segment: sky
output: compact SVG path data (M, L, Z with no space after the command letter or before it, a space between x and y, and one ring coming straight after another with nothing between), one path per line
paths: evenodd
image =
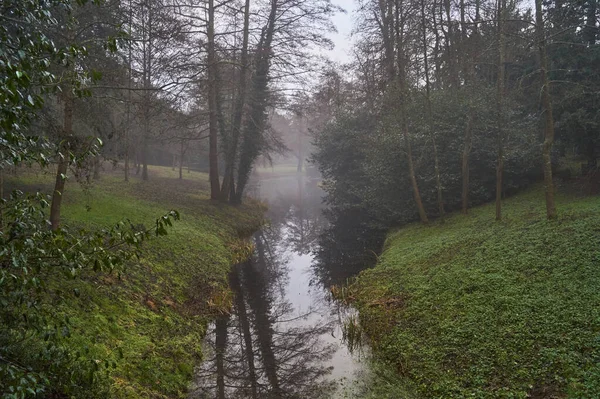
M333 22L337 28L338 33L329 35L335 45L334 49L327 52L327 55L334 61L342 63L350 61L349 53L351 50L351 39L350 37L353 25L354 17L354 11L356 7L354 0L332 0L332 3L345 9L347 13L337 13L333 18Z

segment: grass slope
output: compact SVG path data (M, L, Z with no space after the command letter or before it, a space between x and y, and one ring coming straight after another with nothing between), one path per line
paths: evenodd
M59 278L51 284L68 293L76 287L80 289L80 296L58 304L53 310L57 317L68 316L75 327L69 345L82 352L91 360L116 366L109 371L110 398L184 398L195 367L202 357L201 345L207 323L216 313L227 311L230 303L227 279L230 265L249 255L249 244L244 239L260 226L265 208L252 200L240 208L214 204L210 201L206 174L184 174L185 180L178 180L169 168L151 167L149 183L134 178L126 184L121 174L108 174L86 191L75 182L68 181L62 212L64 223L89 227L111 225L126 217L135 223L152 225L156 218L175 208L181 213L181 221L175 223L168 236L155 239L145 244L143 258L137 263L129 265L121 276L89 273L84 276L84 282ZM51 191L52 174L25 170L7 181L9 186L25 188L29 191Z
M555 221L547 221L544 214L543 191L537 188L505 201L503 222L494 221L494 204L473 209L469 216L453 215L444 224L435 223L429 227L414 224L390 234L378 266L362 273L346 293L359 309L362 326L371 339L378 358L393 368L399 377L389 378L389 374L372 389L372 397L463 398L598 398L600 392L600 198L559 194L558 199L559 218Z

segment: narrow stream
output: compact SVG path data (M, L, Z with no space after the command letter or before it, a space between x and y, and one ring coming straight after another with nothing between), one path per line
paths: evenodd
M230 275L230 283L234 296L232 314L219 319L210 327L205 344L206 359L198 370L191 398L351 398L367 370L361 354L351 354L343 343L342 322L352 310L342 308L330 300L326 289L313 274L314 253L319 235L326 224L322 202L323 192L318 185L318 180L293 175L259 180L255 185L253 195L266 201L269 206L268 216L270 224L254 235L255 252L251 260L234 267Z

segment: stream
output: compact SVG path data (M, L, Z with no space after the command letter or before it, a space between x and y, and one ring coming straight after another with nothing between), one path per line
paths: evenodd
M291 174L291 176L263 178L253 184L250 195L268 202L268 225L254 235L255 255L248 261L233 267L229 279L234 296L232 314L217 319L210 327L204 344L205 360L197 371L190 398L352 398L368 372L365 352L351 354L343 340L342 323L353 311L330 300L330 294L315 271L315 259L319 238L327 224L323 211L322 200L324 193L318 184L320 180Z

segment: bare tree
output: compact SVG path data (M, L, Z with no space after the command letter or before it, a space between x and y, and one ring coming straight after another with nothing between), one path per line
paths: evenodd
M238 90L233 116L231 136L227 143L225 161L225 170L223 182L221 189L221 198L223 201L235 197L235 190L234 171L236 158L237 158L242 122L247 95L247 85L249 78L249 71L250 71L248 50L249 46L250 22L250 0L245 0L243 15L243 36L240 60L240 66Z
M218 109L218 95L217 91L218 77L217 63L215 45L215 13L214 0L208 0L207 52L208 62L208 92L209 122L209 176L211 191L211 199L216 200L220 198L220 187L218 165Z
M505 74L505 41L504 24L506 8L506 0L498 0L497 17L498 58L497 96L497 141L498 139L497 148L496 185L496 220L501 220L502 216L503 173L504 173L504 118Z
M461 161L462 180L461 209L463 214L467 214L469 205L469 187L470 173L469 158L472 148L473 113L472 108L468 110L466 129L465 127L464 143Z
M438 152L436 141L435 133L433 130L433 114L431 100L431 92L428 47L427 32L427 28L425 12L425 0L421 0L421 21L422 37L423 55L424 71L426 88L426 92L427 112L426 110L427 125L432 141L436 182L438 208L439 216L443 219L445 215L443 195L440 172Z
M400 127L404 140L409 171L409 176L413 191L414 200L417 207L421 222L425 224L429 222L421 196L417 180L408 125L408 118L406 106L408 100L407 91L408 93L407 80L407 60L405 52L407 52L405 38L405 20L406 11L400 12L400 5L396 3L395 14L395 23L396 39L398 74L396 79L399 98L399 103L398 105L400 117Z

